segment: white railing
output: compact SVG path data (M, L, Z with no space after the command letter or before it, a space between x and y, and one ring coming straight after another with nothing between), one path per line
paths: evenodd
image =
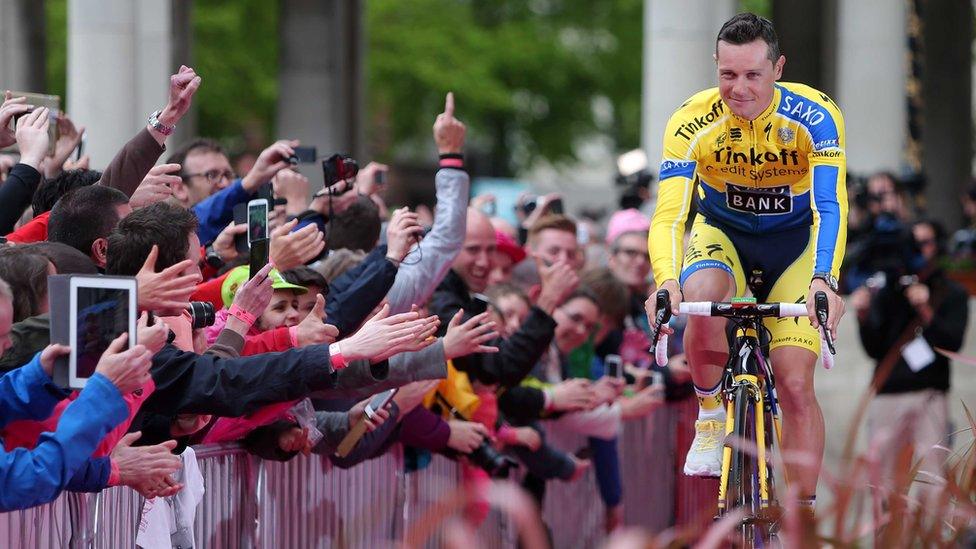
M276 547L388 547L405 538L406 526L414 523L430 505L458 486L459 471L456 463L438 455L421 471L405 473L401 447L395 446L386 455L345 470L332 467L327 459L318 456L300 457L285 463L265 461L248 454L235 444L194 447L207 490L197 510L194 528L196 546L201 548ZM98 494L66 494L52 503L29 510L0 514L0 547L34 549L69 547L133 547L143 501L137 493L127 488L111 488ZM644 422L629 422L620 440L622 474L625 490L626 523L657 531L667 526L672 519L674 466L671 451L671 414L666 408ZM602 539L603 512L592 471L578 483L549 482L544 515L556 547L591 547ZM497 513L491 513L479 533L485 547L515 547L515 533L511 524ZM556 438L553 442L570 452L585 443L582 439Z

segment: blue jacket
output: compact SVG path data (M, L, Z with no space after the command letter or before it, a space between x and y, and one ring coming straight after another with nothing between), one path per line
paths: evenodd
M248 201L252 195L243 188L241 179L236 179L227 187L217 192L195 205L192 209L199 221L197 232L200 241L205 244L213 241L228 224L233 220L234 206L240 203Z
M83 484L86 477L103 475L101 470L92 470L88 459L105 435L128 416L128 408L117 388L101 374L95 374L76 400L67 407L62 415L55 432L42 434L35 449L19 448L9 452L0 447L0 512L27 508L52 501L66 488L79 471L85 471L76 482ZM67 394L56 387L40 366L40 352L26 366L12 371L0 377L0 426L19 420L39 420L50 416L58 402Z

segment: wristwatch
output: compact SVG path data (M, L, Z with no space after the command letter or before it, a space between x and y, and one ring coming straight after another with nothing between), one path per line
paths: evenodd
M223 267L226 262L222 258L216 251L212 244L207 245L205 249L205 260L207 264L211 267L215 269L219 269Z
M151 114L148 120L148 125L157 131L165 136L171 135L175 131L175 126L167 126L161 123L158 117L161 113L161 110L157 110Z
M825 282L830 289L835 293L837 293L839 288L838 282L836 278L829 272L815 272L811 278L811 282L815 279L819 279Z

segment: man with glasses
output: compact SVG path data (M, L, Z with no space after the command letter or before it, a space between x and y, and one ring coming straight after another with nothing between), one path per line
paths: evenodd
M183 146L167 159L167 163L180 166L180 182L172 184L173 200L184 207L193 209L200 222L198 233L201 242L211 242L233 219L234 206L248 201L261 186L271 180L277 172L289 166L288 158L294 154L293 147L298 145L297 141L282 140L271 145L260 154L252 169L240 179L233 172L229 159L220 144L211 139L197 138Z

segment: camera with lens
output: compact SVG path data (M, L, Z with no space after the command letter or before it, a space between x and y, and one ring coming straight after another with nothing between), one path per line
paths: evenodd
M194 330L211 326L215 323L215 307L213 303L205 301L193 301L188 304L187 310L190 314L192 321L192 326Z
M882 213L873 218L870 231L861 239L850 244L848 248L849 281L852 288L871 281L871 289L878 289L893 285L895 280L901 282L918 273L924 267L924 262L913 237L910 227L890 213Z
M322 161L322 166L326 188L339 182L354 179L359 172L359 166L355 159L350 156L337 153L327 158Z
M470 462L482 469L494 478L507 478L512 468L517 466L517 462L508 456L494 448L490 440L485 437L476 449L465 455ZM434 404L431 410L437 413L444 413L451 418L470 422L458 409L470 409L471 405L476 405L478 400L473 394L456 388L443 394L440 389L434 393Z
M500 452L494 448L488 439L484 439L477 448L467 455L468 460L485 471L493 478L507 478L512 468L517 466L517 463L510 457Z

